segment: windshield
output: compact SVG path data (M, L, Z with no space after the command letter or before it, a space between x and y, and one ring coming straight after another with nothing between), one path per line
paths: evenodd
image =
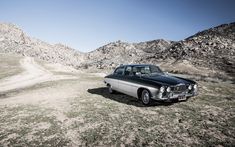
M163 74L163 71L157 66L152 65L151 68L151 73L156 73Z

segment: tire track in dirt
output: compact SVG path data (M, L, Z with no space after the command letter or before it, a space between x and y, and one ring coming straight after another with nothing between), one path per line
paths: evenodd
M71 79L76 78L76 77L68 75L54 75L53 73L41 66L36 62L35 62L34 58L28 57L26 57L22 59L21 58L20 63L21 66L24 70L24 72L20 73L20 74L5 78L5 79L0 80L0 92L2 92L30 86L40 83L48 81L53 81L65 79Z

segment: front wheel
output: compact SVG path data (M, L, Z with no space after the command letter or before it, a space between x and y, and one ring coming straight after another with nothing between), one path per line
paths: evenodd
M152 101L150 92L147 90L145 88L142 92L141 96L141 100L144 105L149 105L151 102Z

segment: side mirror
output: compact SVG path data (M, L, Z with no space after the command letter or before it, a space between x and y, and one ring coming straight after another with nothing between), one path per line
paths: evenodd
M136 72L136 76L140 76L141 78L141 72Z

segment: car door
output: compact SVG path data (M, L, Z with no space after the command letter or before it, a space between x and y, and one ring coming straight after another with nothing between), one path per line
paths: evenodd
M145 87L145 85L143 79L142 80L141 76L137 75L137 73L141 73L145 74L145 70L148 69L148 66L134 66L130 69L132 69L131 72L132 73L128 76L125 76L126 79L125 79L128 83L128 95L130 95L134 97L137 97L138 99L138 95L137 92L140 87Z
M132 70L132 66L126 66L126 67L124 71L124 75L120 78L119 83L119 85L121 92L131 96L135 97L137 96L137 92L138 86L135 82L135 76L133 74Z
M119 85L120 85L120 80L121 80L123 76L124 70L125 67L123 65L122 67L118 67L114 72L112 77L113 77L111 82L112 88L113 89L117 91L122 92L122 90Z

